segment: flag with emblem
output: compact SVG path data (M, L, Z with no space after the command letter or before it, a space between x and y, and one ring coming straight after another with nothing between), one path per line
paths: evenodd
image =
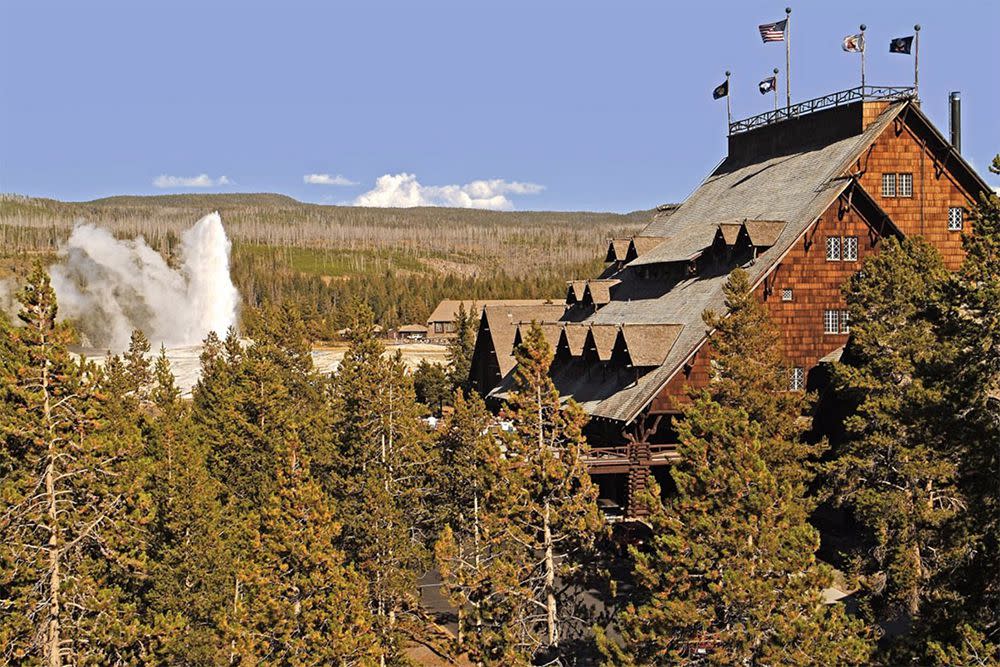
M728 79L713 89L713 99L719 99L728 96L729 90L729 83Z
M860 34L850 35L843 39L842 47L843 51L848 52L860 53L860 52L864 51L864 35L859 33Z
M772 76L763 80L759 82L758 87L761 94L765 94L774 91L776 88L776 77Z
M890 53L911 54L911 50L914 39L914 36L903 37L895 38L890 41L889 51Z
M758 26L761 37L764 43L773 42L780 42L785 40L785 32L787 24L787 19L778 22L763 24Z

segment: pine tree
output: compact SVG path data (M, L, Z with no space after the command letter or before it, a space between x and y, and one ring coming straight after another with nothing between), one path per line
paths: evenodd
M157 519L151 549L150 589L148 599L156 643L154 654L157 660L169 664L223 664L229 660L230 649L221 630L232 604L234 569L233 556L221 501L222 487L208 474L205 449L192 435L189 421L190 406L180 398L165 351L162 347L152 370L153 384L149 393L155 412L154 428L150 439L154 463L153 490Z
M509 494L505 463L497 434L488 427L492 418L479 396L473 393L468 399L455 392L455 410L437 443L441 456L436 475L436 512L443 529L435 548L436 562L442 577L443 591L457 608L459 616L458 643L479 661L489 661L492 630L484 620L489 614L489 595L495 588L493 563L501 547L494 538L503 534L493 526L503 514Z
M448 352L449 379L453 387L467 394L470 384L470 377L472 358L474 351L478 318L474 312L467 312L464 303L460 303L458 312L455 319L455 337L448 342Z
M356 306L350 326L350 346L331 384L330 411L337 448L321 479L337 503L344 523L341 541L349 557L368 582L368 599L373 616L381 659L390 662L400 660L404 638L426 636L427 628L419 602L417 580L428 566L432 524L426 500L430 492L429 470L433 469L433 456L410 378L399 355L385 358L383 343L375 336L371 310Z
M548 373L551 354L540 327L534 322L515 354L517 363L513 390L503 414L513 423L514 435L506 443L509 487L520 491L510 501L502 517L507 531L506 568L520 579L516 588L506 591L511 625L519 648L527 656L557 656L574 623L583 622L575 613L580 607L581 585L590 573L594 547L606 527L596 505L597 490L588 476L584 458L589 448L581 431L587 417L573 400L563 405Z
M140 530L147 517L142 491L145 481L139 440L126 423L102 412L103 403L97 383L101 375L94 367L81 368L65 349L71 332L55 322L57 305L47 274L37 265L20 295L22 328L4 330L19 365L3 367L3 446L10 471L0 482L0 587L5 609L0 621L0 633L6 661L55 664L141 660L146 650L138 598L138 584L143 568Z
M743 409L722 406L704 392L692 402L678 426L680 462L671 471L677 491L661 503L655 486L647 498L653 536L647 549L630 548L634 563L637 597L618 618L621 646L603 637L600 643L608 665L683 664L866 664L872 646L861 623L849 620L842 607L822 605L822 590L832 584L831 570L814 559L819 540L817 532L804 520L794 483L779 481L766 464L761 428Z
M812 444L804 439L804 420L788 417L802 415L811 403L804 393L788 391L790 382L789 369L782 356L779 333L754 293L745 270L735 268L724 287L726 314L707 312L702 316L707 326L716 331L710 340L713 350L711 396L721 405L743 409L761 428L761 437L770 440L763 452L768 466L779 479L797 482L802 495L813 476L811 461L823 450L823 443Z
M879 620L916 614L929 594L929 584L935 573L952 565L957 554L941 532L963 501L957 483L956 444L946 423L952 413L941 383L954 358L954 342L940 334L947 274L938 252L929 243L914 237L901 243L888 239L880 253L864 262L863 270L851 278L845 290L852 323L852 335L842 363L834 367L834 386L841 403L852 407L845 423L847 438L834 449L834 458L825 469L835 503L847 508L866 531L869 542L854 552L854 569L862 576L865 602Z
M954 556L945 567L938 568L929 583L927 599L903 653L915 664L1000 664L1000 456L1000 363L996 358L1000 343L1000 196L984 197L972 214L972 233L962 237L967 257L945 291L945 316L941 335L956 351L953 362L941 376L943 397L938 424L949 447L960 493L954 502L954 512L937 537ZM1000 174L1000 156L996 157L992 169Z
M670 470L677 491L662 501L656 484L645 497L653 535L649 548L631 548L636 591L617 624L624 640L618 644L599 633L599 644L608 664L864 664L872 648L866 630L837 607L823 606L821 594L832 582L832 570L815 559L820 537L807 521L812 501L805 496L811 458L820 448L802 442L801 414L806 402L800 393L787 392L787 374L777 346L777 336L742 270L735 270L725 286L727 317L708 312L703 320L713 329L713 382L694 396L677 428L681 461Z
M344 553L335 546L339 530L329 498L310 476L308 462L302 458L295 443L289 443L287 463L278 471L275 495L266 504L254 533L254 551L258 556L242 571L243 593L238 603L231 630L235 640L235 652L245 664L315 665L319 664L342 665L374 664L378 653L365 593L366 583L353 569L346 566Z
M443 406L451 403L452 395L452 388L446 369L439 364L422 359L413 374L413 382L417 400L424 404L437 415L441 415Z

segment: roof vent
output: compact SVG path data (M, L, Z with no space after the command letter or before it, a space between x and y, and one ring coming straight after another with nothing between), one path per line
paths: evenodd
M949 97L950 109L950 139L951 143L957 152L961 153L961 99L959 90L950 93Z

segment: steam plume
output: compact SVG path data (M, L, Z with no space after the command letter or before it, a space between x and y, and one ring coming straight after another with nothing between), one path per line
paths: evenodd
M182 234L178 269L171 268L160 254L147 245L141 237L130 241L116 240L108 230L89 224L77 224L60 253L61 260L49 269L58 300L61 317L74 320L88 345L118 351L126 348L132 329L141 329L153 343L173 346L197 344L212 330L222 335L235 323L239 296L229 274L230 245L217 212L206 216Z

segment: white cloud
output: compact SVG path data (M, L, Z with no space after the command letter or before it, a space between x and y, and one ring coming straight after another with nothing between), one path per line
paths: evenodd
M544 190L544 186L532 183L514 182L497 179L473 181L464 185L424 186L418 182L414 173L385 174L378 178L374 188L355 198L354 205L376 207L397 207L438 206L501 210L511 210L515 207L508 195L525 195L538 194Z
M303 176L304 183L318 185L347 186L351 186L359 184L341 175L319 174L313 174L307 174Z
M163 174L157 177L153 181L153 185L158 188L204 188L216 186L230 185L233 182L224 175L217 179L213 179L208 175L203 173L193 177L173 176Z

